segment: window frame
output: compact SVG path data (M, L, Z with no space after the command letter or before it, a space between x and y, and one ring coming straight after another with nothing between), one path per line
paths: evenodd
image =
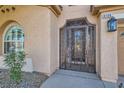
M16 26L22 29L22 31L24 35L24 40L22 42L20 41L16 41L18 42L23 43L23 51L25 51L25 35L24 30L22 26L15 22L11 23L5 27L2 37L2 54L5 55L8 53L5 53L4 49L5 51L4 47L5 47L4 43L7 42L7 40L5 40L6 35L8 31L11 27L15 27ZM16 40L9 40L11 41L8 40L8 42L14 42Z

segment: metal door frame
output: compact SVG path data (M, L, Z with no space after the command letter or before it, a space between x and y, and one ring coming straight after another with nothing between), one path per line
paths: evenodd
M94 29L95 27L95 25L90 23L86 25L82 25L74 26L68 26L66 25L67 23L66 21L66 23L64 27L60 28L59 35L59 68L62 69L61 66L61 48L60 50L61 46L61 29L64 29L62 30L67 31L67 29L69 29L73 28L71 29L76 28L81 28L86 27L88 31L86 31L86 32L90 31L88 30L89 28L87 27L92 26L94 26ZM96 70L96 63L95 60L96 62L95 58L96 60L95 56L96 58L96 53L94 48L94 61L95 63L94 64L95 72ZM96 47L96 40L95 29L94 30L94 34L93 32L94 36L94 47L95 49ZM85 18L84 18L84 19L88 20ZM82 18L81 17L81 19L82 19ZM75 19L74 18L74 20L75 20ZM69 19L69 21L70 21L70 20ZM65 68L66 70L66 67Z

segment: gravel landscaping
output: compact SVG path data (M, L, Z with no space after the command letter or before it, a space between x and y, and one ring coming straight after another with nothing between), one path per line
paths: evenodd
M16 84L14 81L10 80L9 73L9 71L4 69L0 69L0 88L39 88L44 81L49 77L44 74L39 72L31 72L33 73L27 72L23 72L22 75L22 82L21 80L20 84Z

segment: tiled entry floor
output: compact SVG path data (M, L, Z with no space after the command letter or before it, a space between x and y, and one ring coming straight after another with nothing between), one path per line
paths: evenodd
M43 83L44 84L40 86L43 88L105 88L105 87L109 88L113 88L117 87L117 84L109 82L106 82L99 79L96 74L83 72L79 72L67 70L58 70Z

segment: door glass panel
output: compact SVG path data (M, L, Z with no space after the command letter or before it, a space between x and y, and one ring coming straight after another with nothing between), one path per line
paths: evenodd
M82 55L82 48L81 50L82 46L82 41L81 32L79 31L75 31L74 34L74 52L75 60L77 61L81 61L82 57L81 53Z
M71 38L72 42L71 44L72 50L72 62L80 64L85 62L85 37L84 39L85 35L85 29L84 31L81 29L72 29L72 40Z

